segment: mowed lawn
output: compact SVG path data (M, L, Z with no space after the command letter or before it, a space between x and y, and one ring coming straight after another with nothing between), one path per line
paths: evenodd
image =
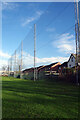
M2 80L2 117L5 118L52 118L50 119L59 118L78 118L78 103L79 87L75 85L70 85L65 83L55 82L37 81L35 82L30 80L26 80L9 77L3 77Z

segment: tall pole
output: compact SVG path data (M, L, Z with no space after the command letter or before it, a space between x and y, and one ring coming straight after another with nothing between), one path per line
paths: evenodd
M22 70L23 58L23 40L21 43L21 68L20 72L21 70L20 74L20 78L22 78Z
M36 58L35 59L36 55L36 24L34 24L34 82L36 79L36 70L35 66Z
M78 58L80 54L80 37L79 36L80 35L79 31L80 33L79 28L79 11L78 4L78 0L77 1L77 19L78 29ZM78 59L79 64L80 62L79 57Z
M11 57L11 73L12 71L12 55Z
M79 80L78 75L78 41L79 35L78 37L79 33L79 28L78 27L79 21L78 16L79 18L78 13L79 15L78 10L78 2L75 2L75 0L74 1L75 9L75 34L76 38L75 36L76 40L76 84L79 85L79 83L78 78ZM76 5L77 5L77 6L76 7Z
M77 24L75 24L75 34L76 38L75 36L76 42L76 66L78 62L77 55Z
M79 65L80 63L80 23L79 25Z
M78 62L77 49L77 13L76 4L75 0L74 1L75 13L75 36L76 48L76 57L75 64L76 76L76 83L77 85L78 77L78 73L77 66Z
M78 63L80 63L80 58L79 60L80 54L80 46L79 33L79 13L78 2L79 4L78 0L77 1L77 18L78 30L77 32L78 36ZM78 77L77 85L79 85L79 76ZM78 75L79 75L78 66L77 67Z
M8 75L9 77L10 65L10 61L8 59Z
M16 77L16 49L15 51L15 60L14 67L15 65L14 70L14 77Z
M76 38L76 83L78 86L78 51L77 46L78 48L77 41L77 24L75 24L75 28Z
M77 14L76 16L77 13L76 4L75 0L74 0L74 4L75 12L75 36L76 48L76 54L75 67L75 68L77 72Z

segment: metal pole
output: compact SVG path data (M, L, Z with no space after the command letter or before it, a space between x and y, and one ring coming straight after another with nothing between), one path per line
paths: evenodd
M35 63L36 51L36 24L34 24L34 82L36 79L36 74Z
M79 11L78 4L78 0L77 1L77 19L78 27L76 28L78 28L77 32L78 36L78 63L80 62L79 58L80 52L80 47L79 34ZM79 74L78 69L78 64L77 66L77 74ZM78 79L77 81L77 85L79 85L79 81ZM79 77L77 78L79 79Z
M75 12L75 37L76 49L76 54L75 67L76 72L77 70L77 19L76 12L77 14L76 4L75 0L74 0L74 4Z
M15 62L14 67L15 65L14 70L14 77L16 77L16 49L15 51Z
M74 1L75 7L75 29L76 41L76 84L79 85L78 78L78 21L79 23L78 16L78 2L76 2L75 1L75 0ZM76 4L76 3L77 3L77 7Z
M37 79L37 66L36 68L36 81Z
M78 0L77 1L77 18L78 30L78 55L80 55L80 45L79 32L79 11L78 4ZM78 62L80 62L79 60L78 58Z
M76 45L76 60L75 65L77 65L77 24L75 24L75 35L76 41L75 39Z
M80 64L80 23L79 25L79 66Z
M11 73L12 71L12 55L11 57Z
M21 43L21 66L20 77L22 80L22 68L23 56L23 40Z
M8 75L9 77L10 66L9 59L8 62Z
M76 38L76 83L78 86L78 55L77 52L78 54L77 45L77 23L75 26Z

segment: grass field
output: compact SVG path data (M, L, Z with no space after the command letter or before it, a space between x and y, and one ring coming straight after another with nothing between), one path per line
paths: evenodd
M73 118L71 119L75 118L75 120L78 116L78 97L79 91L78 93L79 88L76 86L63 83L57 82L59 83L54 82L38 81L34 82L34 81L27 80L23 80L9 77L3 77L2 80L2 114L3 118L54 118Z

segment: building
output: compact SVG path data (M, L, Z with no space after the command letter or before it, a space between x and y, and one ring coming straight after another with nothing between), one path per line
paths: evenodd
M34 68L28 68L30 69L26 69L22 71L22 75L23 77L21 78L28 79L33 79L34 77Z
M75 67L76 63L76 54L71 54L69 59L68 62L68 68L72 68Z
M61 64L62 63L58 62L56 63L53 65L52 65L50 70L53 71L59 72L58 71L58 69Z
M61 63L59 62L55 62L57 63L53 63L49 65L45 65L41 66L35 68L37 73L37 78L40 79L44 79L45 77L45 75L50 75L58 72L58 68L60 64L61 66ZM28 68L30 69L26 69L22 71L23 77L23 78L28 79L34 79L34 68Z
M68 62L65 62L63 63L59 66L58 73L59 71L59 76L61 76L65 74L67 72L65 71L68 66Z
M41 79L45 78L45 76L47 76L54 75L58 73L58 68L60 64L61 66L61 63L60 62L56 62L48 65L43 66L39 69L38 70L38 78Z

